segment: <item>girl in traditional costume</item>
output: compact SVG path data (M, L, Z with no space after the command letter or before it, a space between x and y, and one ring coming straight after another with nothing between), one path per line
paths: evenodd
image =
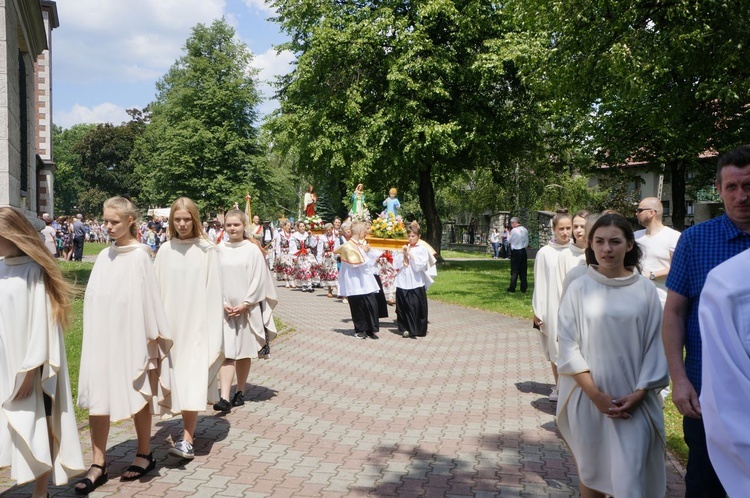
M46 497L50 473L56 486L66 484L70 478L83 472L84 468L72 399L62 330L69 324L71 290L54 259L29 221L14 208L0 207L0 328L0 467L11 466L11 477L19 484L34 481L33 497Z
M218 402L215 381L224 359L222 347L223 337L223 307L220 259L217 248L203 237L197 205L189 198L181 197L172 204L168 224L171 239L161 246L155 261L155 266L165 310L174 342L172 353L178 398L183 419L183 436L168 453L186 459L194 458L194 435L199 412L205 411L207 403Z
M337 255L334 253L339 246L339 237L334 235L334 226L330 223L326 223L324 227L326 233L321 237L319 237L318 253L322 255L322 261L320 273L321 285L326 288L328 299L333 297L334 287L337 291L338 277L338 270Z
M80 494L88 494L107 480L106 459L106 445L111 422L133 418L137 439L136 458L120 479L125 481L139 478L156 468L150 445L152 414L172 413L175 401L172 396L173 380L170 352L172 341L155 274L150 246L137 242L138 211L130 200L115 196L105 202L103 208L105 228L114 244L99 253L88 281L84 300L83 337L78 389L78 405L89 412L93 464L87 475L74 489Z
M275 253L276 255L274 268L277 275L277 280L284 280L286 289L290 287L295 288L296 286L293 278L294 270L292 244L291 240L292 236L291 229L291 223L288 221L283 221L276 242Z
M244 391L252 360L259 358L259 353L277 334L272 312L277 303L276 290L262 252L255 243L245 239L245 214L239 210L230 210L225 217L225 228L229 236L229 241L220 246L223 289L224 318L223 325L223 348L225 359L219 373L220 385L220 401L213 406L216 411L229 411L231 406L244 406ZM236 372L237 378L237 387L234 397L229 402L231 386Z
M426 336L428 325L428 304L426 292L433 281L428 272L430 265L430 257L428 249L420 243L421 227L414 221L407 229L409 242L394 258L393 266L399 272L396 278L396 309L399 332L405 337Z
M550 394L550 401L557 401L558 397L557 386L557 334L556 330L560 293L557 283L557 266L560 252L569 247L572 228L572 219L566 210L559 210L552 220L553 238L549 243L538 251L534 263L534 290L532 300L532 305L534 313L534 325L539 331L543 354L550 363L555 383Z
M570 284L560 304L558 329L559 347L560 400L557 411L558 428L575 457L579 474L581 495L585 498L609 495L635 497L664 497L666 492L664 420L659 391L669 383L667 363L661 340L662 310L656 287L638 271L641 254L628 221L619 214L606 214L596 221L588 238L587 259L590 265L587 273Z
M300 287L304 292L313 292L312 284L313 272L313 266L315 263L315 257L310 250L309 236L306 230L306 225L302 220L297 223L297 231L292 236L290 242L290 249L295 259L295 274L296 286Z

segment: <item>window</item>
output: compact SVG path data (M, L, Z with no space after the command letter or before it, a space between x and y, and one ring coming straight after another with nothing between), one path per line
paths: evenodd
M662 201L663 211L663 215L664 217L671 216L670 211L670 201Z
M692 201L687 201L686 200L685 205L686 216L694 216L694 202Z

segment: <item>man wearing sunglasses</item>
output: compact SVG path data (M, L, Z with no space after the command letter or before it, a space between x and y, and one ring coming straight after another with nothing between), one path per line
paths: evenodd
M663 207L661 201L655 197L647 197L640 201L636 214L639 224L646 229L635 231L635 239L642 251L643 257L641 262L643 275L649 277L654 283L663 308L667 298L666 280L671 264L672 257L681 234L674 229L664 226L662 221L663 213Z

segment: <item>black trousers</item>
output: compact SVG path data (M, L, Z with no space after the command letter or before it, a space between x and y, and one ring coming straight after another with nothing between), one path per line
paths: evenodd
M512 249L510 257L511 269L510 285L508 290L515 293L517 281L520 277L520 288L521 292L526 292L527 288L527 276L528 258L526 248L522 249Z
M82 261L83 254L84 236L78 237L73 237L73 248L74 246L73 259L75 261Z
M425 286L412 289L404 289L396 287L396 308L398 329L400 333L407 331L413 336L426 336L428 327L428 303Z
M703 420L683 417L683 429L684 439L689 449L689 453L685 477L686 491L685 498L702 498L725 497L726 493L712 466L707 448L705 431Z
M378 306L378 314L379 318L388 318L388 307L386 299L384 293L382 282L379 275L374 275L379 287L379 292L375 295Z
M378 306L375 293L369 293L371 294L347 296L354 327L356 333L379 332Z

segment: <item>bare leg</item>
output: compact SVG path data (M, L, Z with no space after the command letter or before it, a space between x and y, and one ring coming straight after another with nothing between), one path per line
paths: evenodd
M194 441L194 436L198 418L198 412L194 411L183 411L182 413L184 429L183 432L183 439L192 445Z
M230 396L231 387L235 374L235 360L230 359L226 359L222 365L219 372L220 388L220 397L225 400L229 400Z
M148 404L133 416L137 439L137 453L146 455L150 454L151 423L152 419ZM146 469L150 463L147 459L140 457L136 457L133 462L133 465ZM128 472L123 473L123 477L127 478L136 477L137 472Z
M106 446L110 424L109 416L89 416L90 430L92 445L93 463L106 468L106 461L105 456ZM98 477L102 475L104 471L96 467L91 467L86 475L94 483ZM85 489L84 485L76 485L76 489Z
M579 489L581 494L581 498L605 498L606 495L597 491L588 488L583 484L579 482Z
M558 383L558 373L557 366L553 363L551 363L551 366L553 375L555 382L556 387Z
M32 494L32 498L44 498L47 496L49 483L49 478L51 474L51 471L48 472L35 478L34 488ZM54 465L55 456L54 447L54 438L51 429L51 424L50 417L46 417L47 426L48 430L48 434L50 453L53 465Z
M249 374L251 366L251 359L245 358L236 361L237 386L236 391L239 392L244 392Z

